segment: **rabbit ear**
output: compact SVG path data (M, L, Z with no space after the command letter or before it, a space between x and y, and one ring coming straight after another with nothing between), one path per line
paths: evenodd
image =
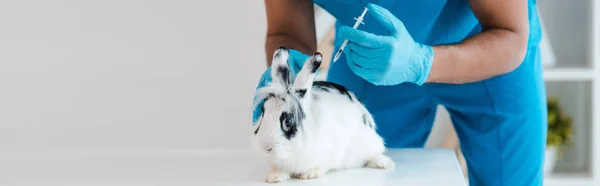
M305 95L310 94L314 78L315 78L316 72L320 66L322 61L322 57L321 53L317 52L314 55L308 59L303 66L303 67L296 78L294 82L294 89L297 94L300 98L304 98Z
M273 81L273 83L281 85L285 87L285 88L289 88L291 86L292 82L291 78L293 74L292 74L289 63L289 50L288 48L284 46L280 46L274 53L271 68L271 74Z

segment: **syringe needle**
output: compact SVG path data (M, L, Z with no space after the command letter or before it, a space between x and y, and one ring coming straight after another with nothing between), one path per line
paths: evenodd
M345 40L342 44L340 48L338 50L334 57L333 63L334 62L336 62L339 58L341 55L343 50L348 42L348 40Z
M362 13L358 18L355 18L356 21L354 25L353 26L354 30L355 29L361 24L365 24L362 22L365 15L368 10L369 9L365 7L365 8ZM333 63L334 62L336 62L338 60L342 53L344 49L348 42L348 40L344 40L344 41L336 53L334 57Z

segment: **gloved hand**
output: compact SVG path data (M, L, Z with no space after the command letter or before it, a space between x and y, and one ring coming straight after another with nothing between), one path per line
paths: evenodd
M291 65L291 70L292 70L294 74L299 74L298 73L302 68L304 64L304 62L311 56L309 56L298 51L290 48L290 52L289 61ZM267 85L271 82L272 82L271 72L271 68L270 65L262 75L257 86L257 90ZM262 113L261 107L264 102L264 100L256 100L256 96L255 95L254 102L259 101L261 102L255 107L253 111L252 122L254 124Z
M375 4L368 4L368 12L386 28L390 31L391 35L387 36L377 35L345 26L341 27L337 35L341 41L348 39L349 41L344 50L349 67L355 74L376 85L395 85L406 82L414 83L421 86L427 79L432 65L434 52L432 47L415 42L406 29L403 23L387 10Z

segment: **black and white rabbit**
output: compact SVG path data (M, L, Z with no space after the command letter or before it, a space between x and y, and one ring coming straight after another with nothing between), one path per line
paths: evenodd
M366 167L381 169L394 169L394 163L388 156L384 155L386 149L382 138L378 135L373 117L353 93L342 86L331 82L314 81L315 74L321 63L322 57L320 53L316 53L306 61L303 67L293 81L294 74L290 71L289 60L289 49L283 46L278 48L274 54L271 72L273 82L257 91L258 100L264 100L261 115L252 131L254 143L258 149L266 154L269 160L269 171L265 179L266 182L277 183L291 178L304 179L314 179L322 176L332 170Z

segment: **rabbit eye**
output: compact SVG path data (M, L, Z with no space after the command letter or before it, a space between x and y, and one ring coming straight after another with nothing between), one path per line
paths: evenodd
M283 131L285 132L289 131L292 126L292 124L291 115L289 113L285 112L284 111L280 117L280 121L282 128Z
M285 124L286 128L292 127L291 126L291 119L289 118L285 120Z
M287 118L283 121L284 131L289 131L292 125L292 122L290 118Z

